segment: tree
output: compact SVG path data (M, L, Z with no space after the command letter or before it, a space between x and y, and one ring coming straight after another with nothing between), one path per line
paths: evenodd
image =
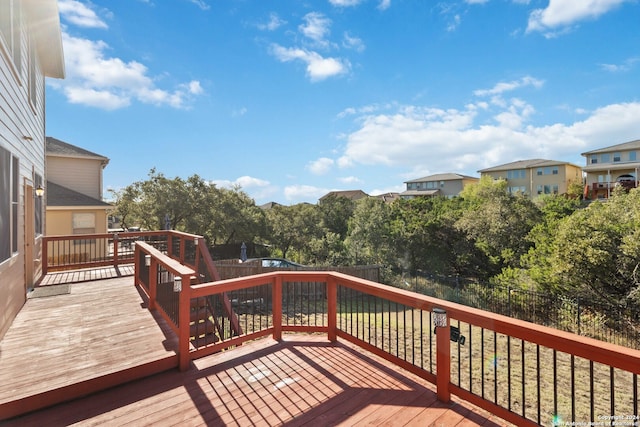
M532 244L525 238L533 227L540 222L542 216L540 212L529 198L522 194L511 195L506 190L506 181L494 181L490 179L481 179L478 184L465 187L461 195L466 206L462 215L456 223L456 228L464 233L487 258L490 262L482 268L489 277L498 273L505 267L517 267L521 256L527 252Z
M391 218L389 206L380 199L372 197L367 197L357 201L353 216L349 222L348 236L345 240L345 245L349 253L352 264L371 264L392 265L396 263L397 258L391 241L390 222Z

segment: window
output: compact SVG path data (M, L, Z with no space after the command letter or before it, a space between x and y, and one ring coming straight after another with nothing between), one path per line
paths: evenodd
M20 9L20 1L14 0L4 0L0 2L0 45L4 44L5 50L9 53L18 76L21 71L20 26L17 24L21 22Z
M551 168L549 167L545 167L544 170L544 175L549 175L551 172Z
M540 176L543 174L543 169L541 168L537 168L537 175Z
M544 185L544 194L551 194L551 186L549 185Z
M559 186L556 184L554 184L553 187L553 194L556 195L559 193Z
M628 157L629 157L629 161L636 161L636 151L630 151Z
M553 167L552 172L553 175L558 175L559 171L558 167Z
M72 220L73 234L95 234L95 213L74 213ZM77 245L94 244L96 239L84 239L82 240L74 240L74 244Z
M537 194L540 195L542 194L543 190L543 186L541 185L537 185Z
M526 175L526 171L523 169L519 169L521 170L511 170L507 171L507 179L524 179Z
M444 188L445 184L445 181L440 181L440 187L443 188Z
M611 160L610 161L611 155L608 153L606 153L601 155L601 159L602 163L609 163Z
M591 155L590 162L592 164L597 164L598 162L598 160L597 155Z
M0 236L7 236L9 237L0 239L0 262L4 261L10 258L12 254L18 251L18 227L19 189L19 159L11 155L9 151L0 146Z
M621 153L617 152L619 153L614 153L613 156L613 162L620 162L621 160Z

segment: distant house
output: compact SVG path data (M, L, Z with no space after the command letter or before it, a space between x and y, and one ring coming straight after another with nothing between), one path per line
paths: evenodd
M328 198L332 196L337 197L343 197L354 201L370 196L366 193L361 190L344 190L342 191L331 191L323 196L318 200L321 202Z
M582 168L586 175L586 191L591 198L608 198L613 188L617 185L621 185L627 188L634 188L638 186L640 163L638 154L640 151L640 140L632 141L586 152L581 154L586 158L586 166Z
M417 197L432 197L441 196L449 198L457 196L466 185L477 183L479 179L474 177L452 173L445 173L441 174L437 174L424 177L405 182L406 186L406 190L399 195L404 199L411 199Z
M400 193L394 192L383 193L385 194L376 195L375 197L380 199L384 202L388 204L392 203L400 198Z
M43 199L45 168L45 77L64 78L64 62L57 0L28 1L2 0L0 4L0 276L0 338L2 338L18 312L26 301L27 292L41 276L42 236L45 228Z
M46 137L46 169L47 185L46 198L47 202L46 215L46 235L57 235L107 233L107 221L108 211L114 207L102 200L103 182L103 169L110 162L108 158L60 140L50 137Z
M508 191L513 194L520 193L524 194L531 198L546 194L565 194L571 183L576 182L582 184L582 171L580 167L569 162L543 159L530 159L517 161L484 169L477 171L483 176L489 176L495 179L503 179L507 181Z
M273 202L268 202L259 206L261 209L265 210L269 210L282 205L276 202L272 201Z

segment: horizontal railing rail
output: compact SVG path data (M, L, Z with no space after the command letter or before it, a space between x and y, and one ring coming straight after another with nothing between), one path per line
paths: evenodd
M449 401L451 393L518 425L558 424L564 421L612 424L623 419L638 421L638 375L640 371L640 351L608 343L424 295L335 272L309 271L279 271L244 277L185 285L184 277L179 299L177 328L180 341L180 369L187 369L191 360L268 335L279 341L284 332L326 333L330 341L339 337L370 351L436 384L439 399ZM203 309L215 337L210 339L204 322L201 331L189 330L189 319L203 319L193 315ZM152 257L163 255L149 252Z

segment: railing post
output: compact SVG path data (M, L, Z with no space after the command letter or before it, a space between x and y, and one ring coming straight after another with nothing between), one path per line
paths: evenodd
M173 237L170 232L167 232L167 254L169 257L173 257L172 248L173 250L172 239Z
M328 326L328 337L329 341L334 342L337 340L337 282L335 277L329 276L326 281L327 291L327 314L328 318L327 322Z
M436 360L436 374L437 396L438 400L447 403L450 401L450 393L449 389L450 377L450 325L449 318L446 311L437 308L433 310L434 322L436 326L436 345L437 349Z
M118 233L114 233L113 236L113 248L114 246L113 253L113 264L115 268L118 264L118 255L119 237Z
M179 327L179 370L184 371L188 370L190 363L190 297L190 275L182 275L182 288L179 294L179 311L178 315Z
M273 321L274 330L273 334L273 338L278 341L282 340L282 275L277 275L274 280L272 286L273 286L272 299Z
M157 280L158 276L157 271L158 271L157 260L155 257L151 257L151 262L149 268L148 280L149 292L149 304L148 306L149 310L157 310ZM136 257L136 263L137 261L138 257ZM145 265L143 268L147 268Z

